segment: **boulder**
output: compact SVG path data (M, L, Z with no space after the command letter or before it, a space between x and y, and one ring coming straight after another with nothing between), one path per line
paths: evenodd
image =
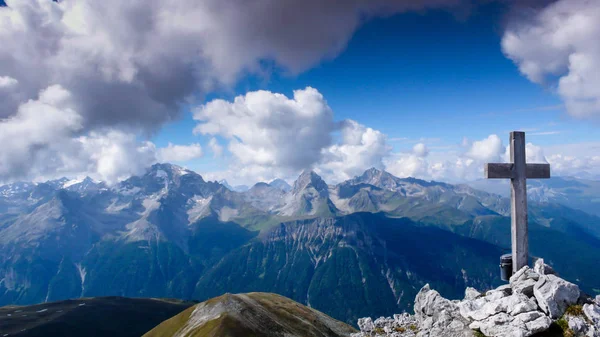
M461 316L457 304L449 300L444 298L436 290L431 290L427 283L419 292L416 297L414 308L415 314L419 328L418 337L435 337L439 336L456 337L467 337L474 336L473 331L468 328L468 321Z
M579 317L569 317L568 319L568 323L569 329L573 330L576 334L580 334L585 333L588 328L585 321L581 318Z
M513 283L512 288L514 293L518 293L523 294L529 297L533 296L533 291L534 287L537 282L536 280L532 279L526 279L521 281Z
M358 325L361 331L369 333L375 329L375 327L371 318L369 317L365 318L360 318L358 321Z
M467 287L465 290L465 295L464 299L467 300L473 300L481 296L482 294L478 291L475 289L471 287Z
M525 337L526 328L524 323L517 326L513 324L509 324L515 319L506 313L500 313L498 314L487 318L481 321L476 321L470 324L470 329L479 329L485 336L504 337Z
M540 275L557 275L557 274L552 267L544 263L544 260L540 258L536 260L534 267L534 271Z
M516 293L520 293L530 297L533 296L533 289L537 281L539 280L540 274L531 269L527 266L525 266L512 276L509 281L513 292Z
M583 311L588 320L592 322L593 323L595 327L600 328L600 306L593 304L584 304L583 307Z
M540 308L553 319L557 319L563 315L568 306L575 304L578 300L580 295L580 291L578 286L562 279L554 275L541 275L534 288L534 295Z

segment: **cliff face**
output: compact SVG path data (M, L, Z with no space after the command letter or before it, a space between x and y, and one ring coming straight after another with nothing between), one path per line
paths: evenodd
M361 331L352 337L380 336L397 337L426 337L443 336L456 337L479 336L498 337L561 336L577 336L600 337L600 295L594 299L580 292L579 287L557 276L553 269L538 259L534 268L525 267L511 277L510 283L484 293L479 292L472 288L466 288L464 300L451 301L442 297L438 292L425 285L416 296L414 307L415 315L410 315L406 313L389 318L382 317L374 321L370 318L361 318L358 322Z

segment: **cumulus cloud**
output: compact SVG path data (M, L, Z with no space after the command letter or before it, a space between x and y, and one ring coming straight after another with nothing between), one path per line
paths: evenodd
M413 152L416 156L421 157L425 157L429 154L429 150L425 144L421 143L417 143L413 148Z
M480 161L495 162L500 162L501 156L504 152L505 148L499 136L493 134L482 140L472 142L469 149L466 153L466 156L474 160Z
M383 168L383 159L389 155L390 148L386 143L386 136L379 131L365 126L351 120L347 120L342 123L342 141L338 144L333 144L332 146L322 149L322 157L316 167L316 171L333 183L349 179L362 173L367 169L372 167Z
M264 64L295 74L340 53L358 26L370 18L405 11L432 8L452 8L461 0L377 1L356 0L337 2L314 0L279 1L163 0L102 1L88 0L8 0L0 9L0 118L5 120L3 128L21 123L22 131L36 119L45 120L42 109L27 113L21 111L31 102L53 109L39 98L38 93L56 85L69 93L70 111L47 124L53 130L18 134L22 149L28 153L13 157L11 149L2 149L2 179L11 179L23 176L22 166L61 143L77 144L80 137L103 134L113 130L148 135L178 116L181 105L214 90L232 85L241 74L249 72L260 74L271 69ZM230 142L229 149L250 162L294 168L318 159L321 149L329 143L329 132L315 133L314 140L303 134L313 132L308 129L298 130L306 141L296 154L306 149L306 155L286 156L287 150L273 154L267 143L254 152L242 142ZM39 137L53 134L40 144Z
M483 178L483 168L485 163L496 162L510 162L509 146L504 144L498 135L493 134L481 140L470 140L466 138L451 151L428 153L424 144L414 147L411 152L397 153L385 160L386 168L389 172L401 177L412 177L453 182L461 182ZM526 151L527 163L544 163L548 162L542 148L531 143L526 143Z
M36 99L27 101L17 108L17 114L0 121L0 182L6 182L17 179L29 179L42 180L64 176L74 176L87 175L110 183L141 172L160 158L173 160L197 156L201 150L197 144L183 146L170 144L167 148L159 149L151 142L139 140L135 134L114 128L83 133L83 118L76 109L72 94L61 86L53 85L41 91Z
M309 87L303 90L296 90L292 99L281 94L264 91L250 92L243 96L236 97L232 103L222 100L214 100L195 109L194 117L199 123L194 130L195 133L214 136L219 135L229 141L228 149L243 165L256 165L278 169L296 171L309 167L320 159L322 149L329 146L332 141L331 133L336 127L333 118L333 113L322 95L315 89Z
M6 7L0 7L0 74L14 78L20 82L18 94L0 106L0 117L12 116L21 102L35 97L38 92L56 83L72 93L84 126L128 125L153 130L178 115L180 104L193 96L200 96L216 87L233 84L240 74L247 72L262 73L267 59L286 71L297 73L339 54L360 24L373 17L430 8L451 8L465 2L461 0L410 0L401 1L379 0L322 1L318 0L267 1L217 0L128 0L65 0L58 2L50 0L6 0Z
M176 145L169 143L167 147L158 150L158 160L162 162L183 162L199 158L203 155L202 147L197 143L192 144L188 145Z
M219 143L215 137L212 137L209 142L208 144L212 152L214 157L221 157L223 154L223 148Z
M600 2L584 0L560 0L536 12L533 16L522 20L516 19L509 26L502 39L502 47L505 53L518 65L521 72L532 82L552 86L564 101L568 112L575 117L600 117L600 47L594 41L600 41Z
M2 88L6 88L11 87L17 85L18 81L15 79L11 77L7 76L0 76L0 91Z
M295 90L292 99L281 94L264 91L249 92L245 95L236 97L232 102L221 100L214 100L195 109L194 117L198 122L194 133L213 136L219 136L228 141L227 147L233 158L232 169L234 177L227 178L246 182L262 180L269 181L275 178L292 177L305 169L314 169L332 182L350 178L371 167L383 167L383 158L387 156L390 150L386 143L386 136L378 131L351 120L335 122L334 113L321 93L313 88L309 87L302 90Z

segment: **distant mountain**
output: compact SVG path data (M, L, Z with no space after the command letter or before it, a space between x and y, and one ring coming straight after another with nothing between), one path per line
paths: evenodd
M222 180L218 183L224 186L228 189L232 191L239 192L244 192L250 189L249 188L247 185L238 185L234 187L234 186L229 185L227 181L226 180Z
M226 294L199 304L164 322L144 335L144 337L160 337L164 336L183 337L199 336L208 337L218 337L222 336L235 337L260 336L269 337L340 337L347 336L357 331L351 327L328 316L318 311L295 302L279 295L267 293L250 293L248 294Z
M138 299L115 297L102 297L100 298L87 298L47 303L29 306L12 306L0 307L0 336L34 337L53 336L84 336L94 337L98 336L129 337L139 337L163 321L181 312L196 303L176 300L158 299Z
M570 177L553 177L549 179L532 179L527 181L528 193L528 200L541 203L557 203L595 215L600 216L600 181L579 179ZM469 185L475 188L508 197L510 196L510 186L508 181L504 180L479 180L474 182L470 182Z
M279 179L275 179L268 184L271 186L277 188L285 192L289 192L292 188L285 180Z
M284 216L330 216L337 213L337 209L329 198L329 187L321 177L312 171L304 171L295 182L293 188L285 195L282 206L277 209L277 213Z
M244 192L235 192L216 182L206 181L195 172L171 164L155 164L144 173L111 186L90 180L72 181L64 179L42 183L17 183L0 187L0 304L27 304L87 296L169 297L204 300L230 292L276 292L349 323L365 315L389 315L400 310L408 310L416 291L427 281L447 297L460 297L465 286L491 287L498 283L498 256L510 248L510 205L508 199L467 186L396 177L384 171L371 169L359 176L336 185L329 185L313 171L303 172L287 192L271 184L259 183ZM530 201L529 206L531 255L543 257L557 268L565 278L576 281L590 294L600 288L600 270L596 267L600 256L600 218L558 203Z

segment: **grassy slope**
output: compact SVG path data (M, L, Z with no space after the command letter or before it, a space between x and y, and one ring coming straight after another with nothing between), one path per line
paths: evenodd
M186 337L202 336L207 337L218 337L287 336L300 336L305 337L318 336L329 337L346 336L356 330L319 312L279 295L267 293L250 293L234 295L228 294L211 299L185 311L178 315L162 323L148 333L143 337L161 337L180 336L179 333L192 316L198 317L214 311L216 306L221 313L214 318L194 328Z
M195 303L176 300L138 299L116 297L100 297L47 303L28 306L12 306L0 307L0 336L5 335L22 337L55 336L83 336L90 337L101 336L124 337L136 337L140 336L164 320L177 314Z

